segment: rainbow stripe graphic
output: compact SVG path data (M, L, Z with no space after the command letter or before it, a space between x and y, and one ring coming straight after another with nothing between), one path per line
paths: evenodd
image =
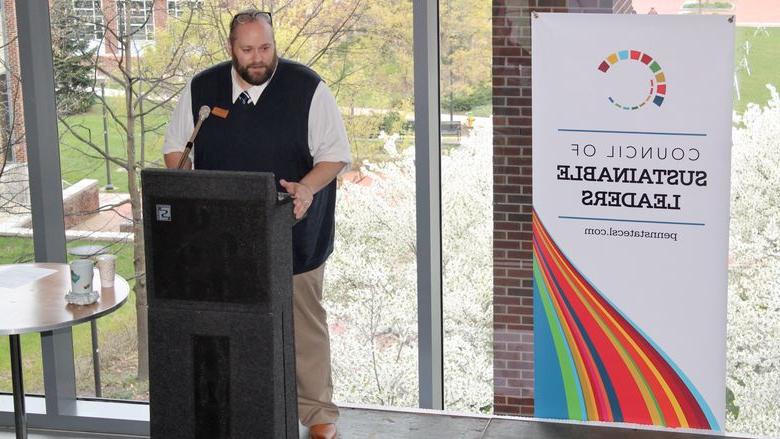
M660 348L601 294L571 263L552 239L534 210L533 215L533 235L535 382L535 415L540 417L648 424L663 426L719 430L718 423L704 399L684 374Z
M649 91L647 97L640 103L636 105L624 105L615 101L611 96L608 97L609 101L617 107L624 110L636 110L642 107L652 100L652 103L660 107L663 102L667 92L667 85L665 75L660 65L652 56L637 50L622 50L611 54L604 59L597 68L602 72L607 73L611 66L622 61L629 61L640 62L648 66L651 76L649 80Z

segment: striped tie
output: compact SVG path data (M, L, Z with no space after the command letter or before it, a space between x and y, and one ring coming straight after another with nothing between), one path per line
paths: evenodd
M239 102L244 105L250 105L252 102L251 98L247 91L243 91L240 95L239 98Z

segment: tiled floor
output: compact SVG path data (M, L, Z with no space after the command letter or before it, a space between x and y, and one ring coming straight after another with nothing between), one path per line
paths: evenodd
M487 439L644 439L705 439L724 438L724 436L699 433L651 429L622 428L602 425L589 425L505 417L475 417L435 413L427 411L409 411L355 408L342 408L342 415L338 424L341 439L425 439L440 438ZM30 432L29 439L108 439L131 438L131 436L97 435L82 433ZM4 429L0 434L0 439L15 439L14 433ZM750 436L728 435L729 438L746 438ZM306 432L302 430L302 438Z

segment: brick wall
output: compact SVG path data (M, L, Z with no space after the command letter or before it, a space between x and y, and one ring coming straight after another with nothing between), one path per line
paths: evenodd
M493 131L494 153L493 165L494 179L494 236L493 240L494 272L494 413L500 414L532 416L534 404L533 358L532 232L531 219L532 194L531 179L531 12L583 12L594 13L633 12L630 0L583 0L493 0Z
M154 25L155 29L165 27L167 24L168 19L167 2L166 0L154 0L153 9L153 17Z
M102 58L113 58L117 60L120 52L119 47L119 43L117 39L118 31L118 9L116 4L116 0L106 0L101 2L101 8L104 20L103 25L110 29L111 32L105 32L105 51L110 55Z
M99 201L99 188L98 181L93 179L83 179L63 190L63 199L64 221L67 230L89 219L98 215Z

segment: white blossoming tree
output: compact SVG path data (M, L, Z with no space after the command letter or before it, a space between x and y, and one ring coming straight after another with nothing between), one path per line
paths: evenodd
M355 183L345 182L340 190L336 216L337 226L336 248L326 271L326 305L330 315L336 400L348 402L410 407L418 405L417 360L416 238L414 147L398 152L394 148L394 137L390 136L385 149L392 159L377 165L365 164L361 171L363 179ZM492 141L490 124L487 120L459 145L442 157L442 171L445 364L445 404L449 410L474 412L490 410L492 401L492 309L491 302L492 280L492 195L491 180Z
M780 99L776 90L770 86L772 97L766 107L749 106L735 128L732 164L732 181L728 329L728 430L773 436L780 435Z

